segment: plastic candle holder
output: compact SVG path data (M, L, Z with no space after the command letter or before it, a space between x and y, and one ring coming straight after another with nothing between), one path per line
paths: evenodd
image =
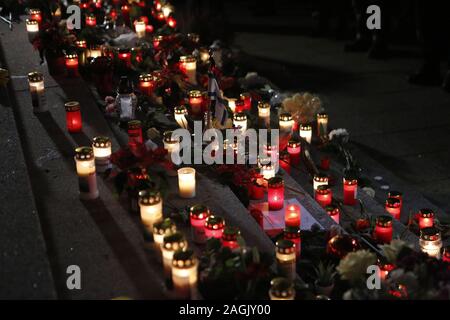
M235 249L239 248L238 239L240 235L240 231L237 227L227 226L226 226L223 232L221 240L223 246L231 249Z
M153 227L154 223L162 219L163 217L163 201L161 195L159 191L147 190L143 190L139 192L139 203L141 220L146 229L153 233Z
M314 174L313 183L313 188L315 192L320 185L324 185L327 186L329 181L329 179L328 175L320 173L315 175Z
M374 239L379 243L384 243L382 244L390 243L392 239L393 233L393 219L391 216L385 215L381 215L383 216L378 216L376 219L376 223L374 233Z
M344 202L345 205L354 205L356 204L357 194L358 180L352 177L344 177L343 182Z
M179 193L180 197L185 198L194 198L196 194L196 181L195 174L196 172L194 168L187 167L178 169L178 177Z
M176 297L180 299L191 299L195 298L196 294L195 294L197 286L198 272L198 262L194 254L193 250L188 249L186 250L179 250L174 253L172 263L172 281Z
M301 207L295 204L290 204L286 206L285 215L285 226L288 227L295 227L299 228L301 224Z
M335 205L329 205L325 207L325 209L328 215L338 224L340 223L340 208Z
M388 198L385 203L385 210L395 218L396 220L400 220L401 212L401 205L400 200L399 200L395 198Z
M290 134L292 131L293 126L294 122L291 114L289 113L281 113L279 117L279 128L281 133Z
M222 217L213 215L210 215L206 218L205 223L205 235L207 239L211 238L215 238L220 239L222 238L225 226L225 221Z
M128 144L131 150L135 150L137 147L143 143L142 125L140 120L132 120L128 122Z
M332 203L332 192L331 188L327 185L321 185L319 186L318 186L315 192L315 200L324 208Z
M66 123L67 129L70 133L74 133L81 132L82 126L82 121L79 102L75 101L72 101L65 103L66 119Z
M29 89L31 96L32 104L33 108L33 112L38 113L47 111L45 95L44 82L44 78L42 73L36 72L32 72L28 74Z
M244 110L248 110L249 111L251 110L252 102L252 98L250 93L244 92L246 93L241 93L239 97L241 101L243 101Z
M188 129L188 124L187 119L188 111L186 107L182 105L183 106L178 106L174 108L174 116L175 120L177 123L181 128Z
M448 247L445 247L443 251L442 260L445 262L450 263L450 246L446 246Z
M191 227L192 237L194 242L201 244L206 242L205 227L205 223L207 218L210 214L210 210L206 206L198 204L191 207L189 211Z
M300 256L301 252L301 232L300 227L290 226L286 226L283 232L283 238L286 240L292 241L295 245L296 249L296 254L297 258Z
M138 38L144 38L146 34L146 22L142 20L136 20L134 24L136 34Z
M98 198L99 192L97 188L95 164L95 160L92 147L79 147L75 149L75 160L77 173L79 181L79 195L82 200L92 200Z
M28 36L29 41L31 42L38 36L39 32L39 25L38 21L30 19L27 19L26 22L26 28Z
M328 114L324 113L318 113L317 116L317 136L320 137L326 136L328 132Z
M294 280L296 277L296 248L294 242L287 240L283 240L276 241L276 254L277 266L279 273L285 277L290 280Z
M153 224L153 239L154 241L158 246L160 249L163 245L163 241L165 236L171 235L177 232L177 229L175 224L170 218L166 218L166 219L158 221Z
M155 83L153 75L148 73L144 73L146 74L141 74L139 77L139 88L142 93L143 94L147 96L151 96L155 87Z
M300 137L304 139L308 144L311 144L312 138L312 126L308 124L301 124L300 126L299 133Z
M291 164L296 166L300 163L301 149L301 142L294 139L290 139L292 140L289 140L287 146L287 150L290 156L291 161L290 159Z
M191 56L181 56L180 59L180 67L181 71L185 74L188 79L188 82L192 84L196 84L197 83L196 78L196 61L195 57Z
M284 182L282 178L280 177L273 177L268 180L268 198L269 210L274 211L281 210L284 206Z
M259 120L261 124L267 126L265 127L270 127L270 121L271 107L269 103L260 101L259 103L258 101L258 114Z
M238 129L241 133L244 133L247 129L247 115L244 113L235 113L233 116L233 126Z
M65 64L68 78L69 77L76 77L79 75L78 70L78 66L79 64L78 59L78 55L75 53L69 53L65 55Z
M76 47L80 49L85 49L87 48L87 44L86 40L76 40L75 43Z
M101 173L104 172L111 167L111 161L110 159L112 151L111 148L111 141L109 137L102 136L98 136L93 138L92 146L94 154L95 159L96 171Z
M30 10L29 8L30 19L33 20L37 21L40 24L42 21L42 16L41 11L40 9L32 8Z
M189 92L189 105L191 109L192 114L197 115L201 114L202 110L203 98L201 91L197 90L192 90L190 91Z
M100 47L98 46L91 46L86 52L86 58L89 62L90 61L98 57L102 56L102 51Z
M270 300L294 300L295 298L295 291L294 287L293 282L286 278L282 277L278 277L271 280L271 287L269 291L269 294Z
M427 254L431 257L439 259L440 257L442 245L442 241L440 232L437 228L433 227L428 227L420 230L419 244L421 251Z
M169 279L171 278L171 274L173 257L175 252L179 250L184 250L189 246L183 234L179 232L176 232L170 235L166 235L163 239L162 254L163 258L164 272L165 276Z
M422 209L420 210L419 211L419 228L421 229L434 226L434 216L435 216L434 212L430 209Z

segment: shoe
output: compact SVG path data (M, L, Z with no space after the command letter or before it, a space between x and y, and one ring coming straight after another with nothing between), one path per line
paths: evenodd
M344 48L345 52L364 52L368 51L371 45L370 41L360 38L351 43L347 44L346 44Z
M448 92L450 93L450 70L449 70L446 75L444 79L444 81L442 85L443 89Z
M416 85L429 86L438 86L442 84L443 83L439 69L434 68L424 67L419 72L412 75L408 78L409 83Z

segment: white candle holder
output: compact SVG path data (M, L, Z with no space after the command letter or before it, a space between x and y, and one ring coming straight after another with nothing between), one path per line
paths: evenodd
M438 229L434 227L428 227L420 230L420 235L419 244L422 252L426 253L431 257L438 259L440 259L442 244L442 240L441 235Z
M311 144L312 138L312 126L308 124L301 124L299 133L301 138L302 138L309 144Z
M177 251L186 249L188 245L186 240L183 234L177 232L170 235L165 236L163 242L162 251L164 270L165 275L169 280L171 277L172 264L174 253Z
M34 113L39 113L47 111L46 101L45 96L44 77L42 73L38 72L32 72L28 74L29 90L31 95L33 110Z
M98 198L99 192L97 186L95 164L95 160L93 151L91 147L79 147L75 149L75 156L76 168L79 180L79 195L82 200L92 200Z
M149 232L153 232L153 227L156 222L160 221L163 217L163 200L159 191L147 190L143 190L139 192L139 203L141 219L143 224Z
M180 197L185 198L194 198L196 194L196 179L195 175L196 171L194 168L189 167L186 167L178 169L178 175L179 193Z
M295 298L295 290L292 281L288 280L287 278L279 277L278 278L274 278L271 282L271 287L269 291L269 294L270 300L294 300Z
M168 236L173 234L177 232L177 229L175 224L170 218L165 218L167 219L156 221L153 225L153 239L159 248L162 248L165 235L166 236Z
M111 148L111 142L110 138L103 136L98 136L93 138L92 148L94 153L96 170L97 172L102 173L106 171L111 168L111 161L110 159L112 151Z
M295 245L292 241L288 240L279 240L276 244L276 257L278 269L281 274L288 279L292 281L296 278L296 249Z
M179 250L174 253L172 263L172 280L176 297L180 299L191 299L196 298L196 294L198 274L198 262L192 250L188 249L189 250Z
M27 19L26 22L26 28L28 36L29 41L32 42L33 42L36 37L38 36L39 32L39 25L38 21L30 19Z

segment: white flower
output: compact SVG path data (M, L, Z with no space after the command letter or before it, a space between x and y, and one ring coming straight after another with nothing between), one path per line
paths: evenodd
M380 249L381 249L388 262L395 264L397 257L401 250L405 247L409 247L411 248L412 246L399 239L393 239L390 244L380 245Z
M338 128L340 129L335 129L330 132L329 135L329 140L338 139L336 138L342 139L343 144L344 143L348 142L349 134L349 132L344 128Z
M376 255L367 250L359 250L359 251L348 253L340 262L336 269L340 275L342 279L351 281L353 282L364 277L367 273L367 268L372 265L376 263L377 259Z

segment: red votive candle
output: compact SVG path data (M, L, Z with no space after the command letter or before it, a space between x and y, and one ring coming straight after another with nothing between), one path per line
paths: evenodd
M172 28L176 28L177 24L177 21L174 19L176 18L170 17L166 20L168 26Z
M264 198L265 190L265 189L264 185L259 183L258 180L259 179L254 179L251 184L251 189L250 196L252 200L260 200Z
M131 150L136 150L138 146L142 144L143 142L143 138L141 121L137 120L132 120L128 122L128 138L129 136L128 144Z
M384 243L382 244L390 243L392 239L393 233L392 217L387 215L383 215L376 218L376 223L373 236L375 240L379 243Z
M139 87L142 93L143 94L147 96L151 96L155 87L155 83L154 78L152 75L152 74L147 73L145 74L141 74L139 77Z
M280 167L284 170L289 174L291 171L290 157L289 153L285 152L282 152L279 156L279 163Z
M388 194L388 198L395 198L399 200L400 201L400 205L402 208L403 202L403 194L401 192L395 191L389 191Z
M287 146L287 150L290 156L290 161L292 165L298 165L300 162L301 149L301 145L300 141L299 141L292 139L290 141L289 139Z
M192 114L196 115L201 114L203 101L203 97L201 91L197 90L191 90L189 93L189 103L191 110Z
M41 10L37 9L30 9L29 11L30 15L30 19L32 20L36 20L39 24L42 22L42 17Z
M155 49L159 48L164 39L163 36L159 35L160 36L154 36L153 39L153 46Z
M118 56L119 60L122 64L124 66L127 68L130 68L131 66L131 53L130 49L126 48L121 48L120 50L119 48Z
M434 226L434 212L430 209L421 209L419 212L419 228L421 229Z
M244 110L251 110L252 100L250 93L241 93L240 96L240 100L243 102Z
M331 188L327 185L321 185L319 186L318 186L315 192L315 200L324 208L332 203L332 192Z
M96 17L93 15L87 15L85 18L85 22L87 26L91 27L95 27L96 25Z
M209 210L206 206L202 205L195 205L190 208L189 214L190 212L190 219L192 235L193 241L200 244L206 242L205 227L205 223L207 218L210 214Z
M285 212L285 226L288 227L295 227L300 228L301 222L301 209L298 205L294 204L289 204L286 209Z
M205 223L205 234L206 238L214 238L221 239L223 235L225 226L225 222L223 218L218 216L212 215L211 215L206 218Z
M335 205L327 205L325 208L326 211L329 216L338 224L340 223L340 208Z
M346 205L355 205L357 196L357 191L358 183L357 179L350 177L345 177L343 180L344 203Z
M378 262L379 272L380 279L383 281L386 279L390 272L394 270L396 266L390 263L386 263Z
M221 241L223 246L229 248L233 250L234 249L239 248L239 245L237 240L240 235L240 230L236 227L226 226L223 233Z
M442 261L443 260L445 262L450 263L450 246L448 246L443 249Z
M284 229L283 233L283 237L285 240L289 240L293 242L295 244L296 252L296 256L299 257L301 253L301 232L299 227L292 226L288 226Z
M245 110L244 102L241 100L236 100L235 103L235 109L234 113L243 113Z
M282 178L280 177L273 177L268 180L268 198L269 210L273 211L280 210L284 207L284 182Z
M75 53L70 53L65 55L65 62L67 74L70 77L77 77L78 75L78 55Z
M398 199L392 198L388 198L385 203L385 210L390 214L397 220L400 220L401 212L401 207L400 202Z
M80 132L82 128L82 122L79 102L75 101L73 101L65 103L66 117L66 123L68 131L72 133Z

